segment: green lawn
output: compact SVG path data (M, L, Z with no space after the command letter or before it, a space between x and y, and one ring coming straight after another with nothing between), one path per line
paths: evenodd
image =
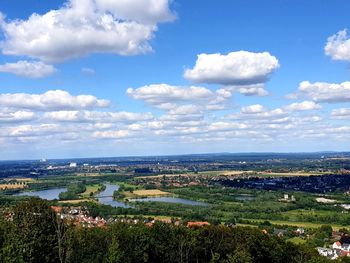
M293 222L289 221L273 220L254 219L246 219L244 220L249 220L249 222L256 225L256 224L261 223L265 221L269 221L271 224L276 225L285 225L301 227L308 228L318 228L323 225L331 225L334 230L338 230L341 228L345 228L350 229L350 226L344 226L333 224L314 223L308 222Z
M101 186L99 184L95 184L93 185L87 185L86 187L86 191L80 194L80 196L85 197L83 198L89 197L91 192L94 194L99 190L97 189Z
M306 243L306 240L303 239L299 237L294 237L289 239L286 241L291 242L297 245Z

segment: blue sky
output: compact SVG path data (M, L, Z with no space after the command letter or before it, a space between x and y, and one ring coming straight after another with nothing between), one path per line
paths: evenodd
M350 26L349 12L350 4L347 0L273 1L222 0L214 1L152 0L115 0L23 1L3 0L0 4L0 148L0 159L10 159L170 154L212 152L349 150L350 128L350 85L349 81L350 41L346 31Z

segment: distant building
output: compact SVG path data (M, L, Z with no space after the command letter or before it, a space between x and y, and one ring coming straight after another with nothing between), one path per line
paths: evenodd
M280 229L274 228L273 233L273 235L280 237L283 237L287 232L288 231L284 229Z
M303 235L305 232L304 228L301 227L297 228L298 229L294 232L299 235Z
M284 202L295 202L296 200L294 196L294 195L289 196L288 194L284 194L283 197L284 198L279 199L279 201Z
M329 248L318 247L317 250L319 254L333 260L337 258L338 258L338 254L333 250Z
M69 167L72 168L77 167L77 163L75 163L73 162L69 164Z

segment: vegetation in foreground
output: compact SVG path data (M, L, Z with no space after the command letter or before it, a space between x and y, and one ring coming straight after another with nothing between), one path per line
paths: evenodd
M317 255L315 250L304 245L284 241L276 237L267 235L258 229L241 227L209 226L194 228L189 228L185 226L176 226L172 224L157 223L150 227L143 224L130 224L116 223L109 225L105 228L84 228L63 221L55 214L46 201L34 198L17 204L12 208L13 214L12 220L0 220L0 262L7 262L141 262L259 262L329 262ZM342 262L347 262L345 257Z

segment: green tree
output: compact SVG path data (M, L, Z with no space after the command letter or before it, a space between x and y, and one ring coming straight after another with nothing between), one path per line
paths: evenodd
M59 262L57 244L57 238L54 223L56 216L54 212L50 207L47 202L38 198L32 198L25 202L21 202L14 207L13 226L11 231L11 235L7 234L7 246L5 249L5 255L8 259L15 258L20 262Z

